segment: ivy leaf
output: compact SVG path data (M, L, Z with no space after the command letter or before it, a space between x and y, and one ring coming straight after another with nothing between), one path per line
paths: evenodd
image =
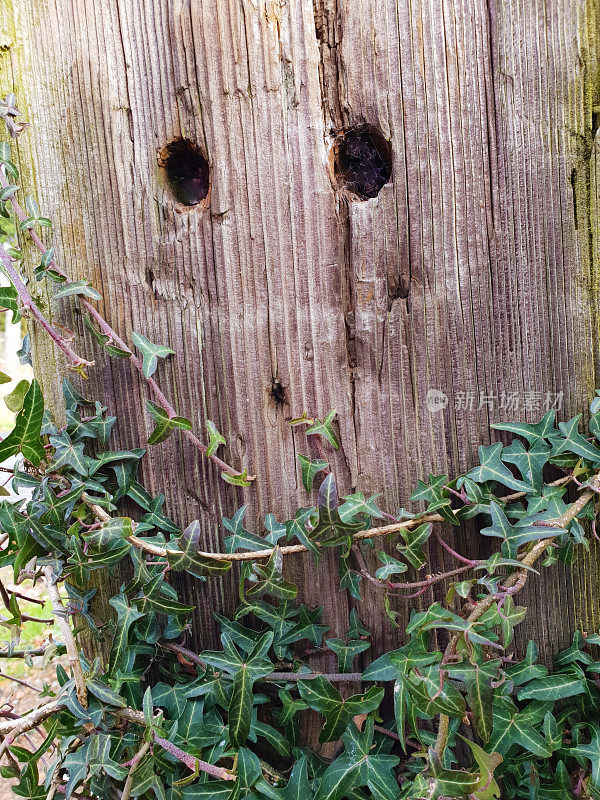
M548 460L551 449L543 440L539 440L532 445L529 449L526 449L520 441L515 439L509 447L505 447L502 454L503 460L515 465L519 471L523 479L531 484L531 488L538 492L541 490L543 479L543 469Z
M146 399L146 406L149 413L156 423L156 427L148 439L148 444L152 445L157 444L167 439L175 429L186 430L191 430L192 426L189 420L179 416L170 417L161 407Z
M164 358L171 354L174 354L174 350L162 345L157 345L151 342L143 335L133 332L132 337L133 344L143 353L143 374L146 378L150 378L156 371L158 363L158 358Z
M344 752L327 768L321 780L316 800L339 800L343 797L353 797L359 787L366 787L375 800L395 800L398 796L398 785L394 772L399 760L396 756L378 752L373 745L373 720L367 720L363 732L359 731L355 724L351 724L342 737Z
M434 664L424 668L421 673L411 672L407 674L399 673L400 680L405 682L412 700L420 711L428 717L432 717L439 713L452 717L462 718L465 713L465 702L459 691L450 683L446 681L442 686L440 672L438 665Z
M307 527L315 511L314 507L309 508L299 508L296 512L294 519L287 521L285 524L288 539L297 538L306 548L317 555L320 551L318 547L311 537Z
M499 442L487 447L483 446L479 446L479 451L480 466L473 468L467 473L466 477L478 483L483 483L487 481L493 481L501 484L515 491L531 491L531 486L524 482L517 480L506 466L502 463L501 458L503 447L503 443Z
M306 435L320 435L329 442L333 448L337 450L339 447L339 441L337 436L333 429L333 422L338 412L334 410L327 414L322 422L317 418L306 430Z
M510 680L517 686L539 678L544 678L548 673L548 668L540 664L536 664L538 657L538 649L536 644L533 640L529 640L525 658L520 662L516 664L508 666L505 671Z
M273 632L268 631L259 638L253 650L248 654L241 655L228 633L222 633L223 651L209 651L202 653L201 657L203 661L231 677L233 681L231 699L229 705L229 738L233 745L242 746L248 737L251 725L253 704L253 688L255 681L272 671L273 665L266 655L273 642Z
M254 583L245 593L250 600L268 594L286 600L295 600L298 590L296 586L283 578L282 574L283 560L280 547L276 546L265 566L255 562L252 566L253 573L248 579Z
M519 692L517 696L519 701L527 699L546 701L554 701L577 695L584 692L585 684L584 680L568 674L562 675L558 674L556 675L550 675L540 679L533 680L524 686Z
M359 654L370 648L370 642L363 640L351 640L347 642L341 639L334 638L326 640L326 645L336 654L338 661L338 672L349 672L352 667L352 663Z
M437 501L448 496L448 491L445 487L448 482L448 475L433 476L430 472L427 483L419 479L417 482L417 487L410 496L410 500L414 502L423 501L429 503Z
M551 408L542 418L537 424L521 423L493 423L491 427L497 430L504 430L523 437L532 445L553 435L556 431L555 427L556 411Z
M447 670L449 677L458 679L465 682L467 702L473 713L473 722L475 730L485 744L489 740L492 729L492 701L493 697L492 690L492 682L497 679L500 665L499 659L481 662L477 661L463 661L462 663L449 665Z
M545 713L543 703L541 708L531 703L521 712L510 698L500 696L495 699L493 705L493 725L492 736L487 745L487 749L492 752L497 752L504 757L513 744L518 744L526 750L542 758L549 758L551 754L546 742L538 732Z
M97 329L89 315L86 315L84 319L85 326L96 342L102 346L110 356L122 358L130 358L132 354L129 350L125 350L112 344L112 338L108 335L103 333Z
M315 476L322 470L329 468L329 463L323 460L312 460L308 457L303 455L297 455L301 466L301 472L303 485L307 492L311 492Z
M480 530L481 535L502 538L506 550L504 554L510 558L515 558L518 549L522 544L547 538L549 528L528 523L529 518L522 520L516 525L511 524L500 506L493 501L490 505L490 513L492 520L492 525ZM552 536L565 532L561 529L553 529Z
M0 286L0 308L12 310L12 324L18 323L21 319L21 315L18 300L18 294L16 289L12 286Z
M472 796L480 783L481 775L478 773L472 773L461 770L456 770L444 768L441 763L437 753L433 748L429 748L429 767L426 774L430 776L433 781L435 789L434 788L433 798L441 798L445 797L458 798L462 798Z
M550 441L553 446L551 457L553 459L565 453L573 453L586 459L596 464L600 463L600 450L586 440L578 431L578 426L581 419L581 414L566 422L559 423L559 427L563 437L555 436L550 437Z
M88 280L82 280L75 282L65 283L58 289L54 293L54 298L58 299L70 296L83 296L95 300L101 300L102 298L101 294L89 284Z
M377 494L368 498L361 492L344 497L344 502L338 509L338 513L341 520L344 523L352 521L354 517L360 514L364 514L373 518L383 518L383 514L376 504L376 499L381 495Z
M86 686L89 692L92 694L104 704L124 708L127 704L123 698L108 685L98 680L92 679L88 679L86 682Z
M186 571L198 577L222 575L230 569L232 561L204 557L198 552L200 548L202 533L199 521L193 521L184 531L180 537L175 540L178 553L167 547L167 560L172 569L179 571Z
M501 626L503 637L503 643L505 650L509 646L513 638L513 633L514 629L526 616L526 607L515 606L513 598L509 595L501 607L499 603L497 607L501 622Z
M354 716L376 710L380 705L384 692L383 688L377 687L372 687L362 695L357 694L343 699L333 685L321 675L313 679L298 681L298 689L303 700L311 708L321 713L325 718L325 722L319 738L320 742L337 740Z
M376 570L375 577L382 580L388 580L391 576L404 573L408 570L408 566L402 562L399 561L383 551L380 551L378 555L379 560L383 562L384 566L380 567Z
M0 443L0 463L19 452L29 461L37 467L45 456L45 449L40 437L44 407L42 392L37 381L33 380L25 396L22 409L17 415L14 428Z
M501 755L497 753L488 753L476 743L463 737L461 737L470 748L478 768L480 775L480 781L474 793L474 797L478 800L497 800L500 796L500 788L493 776L496 769L503 760Z
M308 779L307 757L303 754L294 765L285 789L280 790L284 800L312 800L312 793Z
M109 599L109 604L114 608L117 613L117 626L111 647L109 665L109 673L114 676L125 660L128 649L129 632L132 625L144 615L134 607L130 605L129 601L125 594L121 591L119 594Z
M578 758L583 758L588 759L591 763L591 780L594 787L600 788L600 728L594 723L592 737L590 743L585 745L578 745L570 750L570 754Z
M422 546L427 542L431 534L432 526L430 523L421 525L414 529L402 528L401 534L405 542L404 545L397 545L397 549L415 569L420 569L426 561L426 556Z
M11 393L5 396L4 400L7 407L12 413L18 413L23 406L24 399L29 387L29 381L22 379L24 380L19 381Z
M209 443L205 452L206 457L210 457L215 454L218 448L221 444L226 445L226 438L219 432L215 425L211 420L207 419L206 422L207 429L209 436Z
M221 472L221 478L226 482L232 485L236 486L245 487L249 486L253 478L249 477L247 469L245 469L240 473L233 474L225 472Z
M49 437L50 444L56 449L51 463L49 469L53 471L58 471L64 467L68 467L75 471L80 475L84 476L88 476L90 467L90 460L84 453L84 443L73 444L70 437L66 431L61 431L57 434Z

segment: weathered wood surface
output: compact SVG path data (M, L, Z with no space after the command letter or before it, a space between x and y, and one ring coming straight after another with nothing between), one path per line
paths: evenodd
M228 438L228 459L259 474L251 490L227 490L212 468L176 436L150 454L144 477L152 490L165 492L168 511L181 523L201 517L206 549L220 549L225 533L219 519L247 502L249 528L258 531L260 514L274 510L281 519L299 504L308 505L294 458L315 451L299 428L290 429L286 417L338 409L342 447L333 460L341 490L383 491L390 511L406 503L411 487L423 473L462 470L474 462L478 444L491 441L490 422L540 416L540 412L499 408L503 393L564 392L562 417L584 410L598 382L598 191L595 136L600 95L598 1L590 0L314 0L228 0L2 0L2 92L15 88L33 125L19 144L27 176L56 224L57 254L72 275L90 278L103 294L105 315L120 332L135 330L178 351L159 368L159 378L180 413L195 421L210 417ZM574 569L533 581L526 601L534 604L521 636L535 635L546 655L564 644L575 625L598 628L598 569L593 552ZM328 155L338 130L365 122L379 127L393 149L393 179L375 198L360 202L332 186ZM180 207L164 188L156 159L162 148L181 134L201 144L211 164L210 208ZM123 361L105 361L96 350L100 367L91 374L91 388L120 418L119 444L144 444L150 428L141 412L144 390ZM323 603L336 630L345 630L349 603L337 589L337 565L332 555L316 570L310 557L296 558L291 568L309 601ZM187 581L184 594L199 606L196 642L208 645L214 637L213 608L230 609L235 597L230 580L204 585ZM379 600L368 588L360 616L375 631L378 651L401 636L384 621ZM450 398L446 410L430 414L425 401L429 389L443 390ZM458 541L472 553L481 544L472 533ZM460 403L465 392L473 392L473 410ZM480 394L495 398L494 409L479 403ZM38 370L54 375L47 355Z

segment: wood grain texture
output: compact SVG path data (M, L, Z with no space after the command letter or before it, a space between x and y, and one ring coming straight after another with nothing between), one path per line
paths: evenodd
M338 409L342 447L332 460L341 490L382 491L389 511L405 504L413 484L428 471L453 473L473 465L478 445L496 438L489 423L519 417L535 419L541 411L499 407L511 393L564 393L563 418L585 409L597 380L598 177L595 138L599 94L597 0L317 0L226 0L2 0L6 20L14 20L0 58L4 87L24 94L32 127L21 141L22 163L35 162L35 174L26 174L56 225L56 251L71 275L90 278L103 294L103 310L115 328L127 334L133 329L176 350L176 357L160 364L158 377L180 413L203 426L207 416L227 435L229 461L258 473L256 484L246 491L227 489L207 462L176 436L150 454L144 476L151 490L165 492L167 509L181 523L201 518L205 550L222 548L222 518L246 502L249 529L260 530L261 514L274 510L280 519L299 505L309 505L295 462L298 453L317 455L316 445L285 419ZM549 612L522 625L521 639L535 634L546 656L565 642L575 625L599 626L597 565L592 553L574 570L534 581L526 600ZM328 155L341 130L365 123L377 126L392 144L393 177L376 198L362 202L333 186ZM211 163L210 207L203 211L177 205L166 190L157 159L162 147L180 135L199 143ZM100 366L91 376L91 388L121 418L117 444L144 444L151 427L142 415L144 389L122 361L107 361L96 351ZM347 627L348 601L337 589L337 558L331 554L316 568L308 556L288 565L308 601L325 605L327 619L338 634ZM214 645L213 609L230 610L235 598L230 579L204 585L185 580L185 596L197 604L196 644ZM367 587L360 614L375 633L375 651L397 644L400 635L384 621L378 599ZM439 389L450 397L446 410L431 414L425 401L429 389ZM478 554L484 547L473 530L456 537L463 550ZM434 565L449 567L444 553L432 552ZM37 370L54 375L42 353ZM273 385L284 387L283 403L273 397ZM464 393L473 393L473 408L465 408ZM71 320L68 306L55 312Z

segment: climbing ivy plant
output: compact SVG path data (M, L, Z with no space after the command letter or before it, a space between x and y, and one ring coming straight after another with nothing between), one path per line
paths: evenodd
M586 430L579 417L559 423L551 410L538 422L496 426L516 437L508 447L499 442L479 449L479 464L461 476L430 475L415 486L411 510L381 510L377 498L358 493L340 498L326 450L339 447L333 410L321 420L304 415L291 423L320 438L325 459L298 458L307 503L286 521L269 514L254 531L246 530L243 508L221 522L225 535L222 553L202 551L198 520L182 529L169 517L163 496L149 493L138 476L145 449L111 450L115 416L67 379L64 383L64 422L53 421L35 379L10 396L16 415L14 428L0 444L0 461L17 458L8 470L16 496L0 501L0 566L12 568L14 587L0 586L4 609L0 622L7 635L0 658L24 658L28 665L38 653L21 646L20 632L30 617L21 611L19 585L43 583L62 639L49 643L44 660L56 663L57 692L45 685L31 711L16 715L8 697L0 707L0 773L14 780L14 795L35 800L56 796L172 800L399 800L600 797L600 635L577 632L570 647L556 656L552 672L541 662L534 642L517 658L513 632L527 612L515 599L527 580L560 562L568 564L594 537L600 477L600 397L593 399ZM114 332L92 304L99 295L86 281L70 282L36 231L49 225L32 201L24 212L18 203L18 173L7 142L0 147L0 215L15 222L42 254L33 278L52 281L84 308L95 340L110 356L130 360L154 396L146 408L156 427L145 445L153 448L170 435L184 435L235 485L249 485L255 477L231 467L217 455L227 443L213 422L206 421L207 446L193 433L191 423L176 412L155 382L157 360L173 353L136 332L132 340L142 359ZM284 566L290 557L320 558L327 548L335 550L340 566L340 588L354 600L349 628L343 637L331 637L318 609L302 604ZM236 564L239 569L239 605L231 619L215 614L221 633L221 648L197 653L187 646L194 608L181 601L171 577L184 571L200 582L218 580ZM0 249L0 259L12 286L1 289L4 307L44 328L80 376L94 365L76 354L68 337L48 321L24 272L22 251L13 242ZM398 631L398 648L372 659L372 636L360 617L365 581L380 592L382 609L395 625L398 608L440 584L447 587L446 601L413 611L407 627ZM448 531L465 524L490 540L493 555L483 560L458 552L447 542ZM98 616L91 587L109 575L126 576L110 602L112 617ZM428 571L428 542L433 535L457 564L443 575ZM0 106L13 136L24 128L11 95ZM94 639L107 656L89 659ZM330 669L314 671L314 654Z

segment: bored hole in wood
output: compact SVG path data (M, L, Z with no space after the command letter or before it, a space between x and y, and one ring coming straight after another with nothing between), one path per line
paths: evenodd
M333 150L333 162L335 178L338 188L345 188L361 201L376 197L383 186L390 181L392 170L392 155L390 143L376 127L366 124L349 129L336 137Z
M166 184L174 199L179 203L186 206L193 206L199 204L208 197L210 184L209 164L201 149L197 144L186 138L178 138L166 145L159 155L159 164L163 168Z

